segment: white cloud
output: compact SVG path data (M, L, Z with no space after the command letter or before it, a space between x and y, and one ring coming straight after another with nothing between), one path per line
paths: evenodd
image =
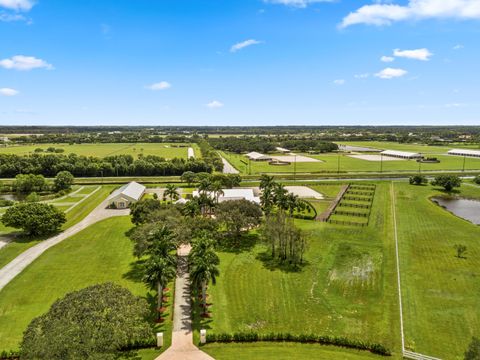
M341 29L353 25L358 24L377 25L375 26L389 25L396 21L416 20L434 18L475 19L480 19L480 2L477 0L409 0L407 5L388 4L382 3L363 6L346 16L340 25Z
M464 48L464 45L460 44L458 44L454 46L453 49L454 50L459 50Z
M215 100L214 100L209 103L205 106L211 109L216 109L224 107L224 104L222 102Z
M304 8L311 4L325 2L332 2L336 0L264 0L265 3L278 4L280 4L293 7Z
M35 2L31 0L0 0L0 7L1 7L17 11L28 11L34 6Z
M0 95L3 96L9 96L9 97L18 95L19 93L20 92L14 89L8 88L0 88Z
M14 13L0 12L0 21L2 22L6 22L25 21L29 21L26 17L20 14Z
M425 61L429 61L431 56L433 55L428 49L424 48L420 49L410 50L405 50L395 49L394 51L394 55L395 57L399 57L418 60Z
M361 73L363 74L358 74L354 75L354 78L359 79L365 79L369 77L371 75L368 73Z
M346 80L342 79L337 79L332 82L336 85L344 85L346 82Z
M165 81L160 81L162 82L152 84L152 85L147 86L147 89L149 89L153 91L157 91L166 90L172 87L173 86L169 83Z
M393 57L387 56L382 56L380 60L383 62L388 62L386 63L393 62L395 59Z
M386 68L381 71L375 74L376 77L383 79L390 79L397 78L405 76L408 72L406 70L397 68Z
M466 107L466 104L462 103L449 103L444 105L446 106L444 107L449 108L457 108Z
M236 44L231 47L230 51L233 53L243 49L250 46L255 45L261 44L264 42L253 39L249 39L249 40L244 41Z
M49 70L53 70L53 66L45 61L44 60L29 56L18 55L8 59L0 60L0 67L7 69L11 69L23 71L28 71L34 69L40 68L44 68Z

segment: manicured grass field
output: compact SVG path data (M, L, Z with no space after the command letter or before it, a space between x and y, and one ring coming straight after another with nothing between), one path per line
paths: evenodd
M327 346L304 344L273 343L258 343L256 344L209 344L200 348L204 351L211 355L217 360L249 360L253 359L264 360L303 360L308 359L317 360L360 360L375 359L380 360L385 358L363 351L357 351ZM388 359L399 359L402 357L394 356ZM148 358L153 360L155 358Z
M400 338L395 278L394 247L391 230L392 224L388 183L378 185L370 227L361 228L344 227L311 221L299 220L295 222L308 233L310 239L309 248L305 256L307 264L300 272L288 272L275 267L269 260L269 249L259 243L242 253L221 252L220 276L216 285L209 288L213 317L196 326L217 333L242 331L308 333L342 336L354 339L381 343L398 353Z
M79 222L83 219L109 195L116 186L102 186L100 190L93 192L98 186L90 186L85 188L82 192L85 196L87 190L93 194L80 204L67 213L67 221L62 228L66 229ZM6 246L0 249L0 268L4 266L14 259L17 256L29 248L39 243L43 239L34 238L32 239L19 236ZM2 223L0 230L4 230L6 234L20 231L17 229L5 228ZM55 202L62 203L65 201L60 199L52 202L55 206ZM60 206L61 210L66 210L64 206ZM79 196L76 201L83 200Z
M131 264L135 262L132 253L132 244L125 234L132 226L129 217L107 219L94 225L50 249L18 276L0 292L0 350L17 349L22 337L22 333L33 318L47 311L53 302L67 293L90 285L112 281L131 290L135 295L150 297L155 294L148 293L144 285L139 279ZM171 322L169 317L159 330L165 332L167 345L171 340Z
M480 227L472 224L453 215L430 201L429 197L442 193L429 186L415 187L402 183L395 183L395 192L397 199L397 214L401 262L402 286L404 302L404 313L406 346L418 352L446 359L463 359L463 354L472 336L480 336L480 298L479 294L480 284ZM480 189L472 186L462 185L461 196L480 198ZM468 252L465 259L455 258L454 244L463 244L467 246Z
M269 165L268 162L259 162L251 161L249 170L241 161L246 161L246 157L242 155L227 153L222 153L227 160L240 171L244 174L280 173L287 174L293 174L296 167L297 174L306 173L337 173L339 168L341 173L350 172L401 172L403 171L416 172L420 169L422 171L439 171L443 170L462 171L464 158L460 157L445 155L434 155L442 162L432 164L424 163L420 164L413 160L390 161L376 162L368 161L351 157L343 153L339 155L336 154L306 155L323 161L314 163L300 163L281 166ZM480 159L476 158L467 158L465 164L465 170L480 170ZM340 158L340 167L338 166Z
M140 154L146 155L154 155L163 157L170 159L175 157L180 158L187 158L187 151L188 147L193 147L197 157L201 156L200 152L196 144L179 144L157 143L97 143L93 144L75 144L71 145L65 144L47 144L25 145L14 145L6 147L0 147L0 153L26 155L34 153L35 149L40 148L45 150L50 147L64 149L64 154L74 153L78 155L103 157L126 154L136 157Z

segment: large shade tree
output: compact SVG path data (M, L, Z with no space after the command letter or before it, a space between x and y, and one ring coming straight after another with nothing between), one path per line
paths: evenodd
M68 294L53 304L48 312L32 321L25 331L21 345L21 358L27 360L45 359L56 360L75 360L88 359L103 360L118 359L122 354L122 350L136 343L151 340L153 336L153 332L146 319L149 311L146 301L134 296L126 289L111 283L88 287Z

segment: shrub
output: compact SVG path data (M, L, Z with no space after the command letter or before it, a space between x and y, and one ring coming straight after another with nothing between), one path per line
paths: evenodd
M428 181L426 177L421 175L415 175L410 177L409 181L411 185L420 185L428 183Z
M277 333L261 334L254 332L242 332L240 333L228 334L224 333L220 334L207 334L207 342L228 343L235 342L239 343L246 342L256 342L260 341L265 342L286 342L309 343L316 343L324 345L331 345L353 349L369 351L372 353L385 356L391 356L391 351L382 344L374 343L369 343L357 340L349 339L345 337L336 337L323 335L309 334L305 334Z
M480 175L477 175L473 180L473 182L479 185L480 185Z

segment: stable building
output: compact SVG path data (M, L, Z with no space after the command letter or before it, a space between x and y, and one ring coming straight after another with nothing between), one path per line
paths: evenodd
M380 153L381 155L386 156L404 159L410 160L415 159L421 159L424 157L419 153L407 152L391 150L387 150Z
M146 187L136 182L131 182L115 190L109 197L109 207L120 209L124 209L129 208L131 204L138 202L143 196L146 190Z
M480 150L460 149L455 149L448 151L449 156L450 155L468 157L476 157L480 158Z
M218 202L220 203L229 201L242 200L246 200L260 205L260 198L255 195L254 189L250 188L238 188L236 189L223 189L218 195ZM207 192L207 194L212 200L217 196L212 192ZM193 197L200 197L200 191L194 191L192 194Z
M273 157L256 152L251 152L245 155L245 156L249 158L249 160L256 161L271 161Z
M276 151L278 151L280 153L287 154L291 152L289 149L284 148L280 147L276 147Z

